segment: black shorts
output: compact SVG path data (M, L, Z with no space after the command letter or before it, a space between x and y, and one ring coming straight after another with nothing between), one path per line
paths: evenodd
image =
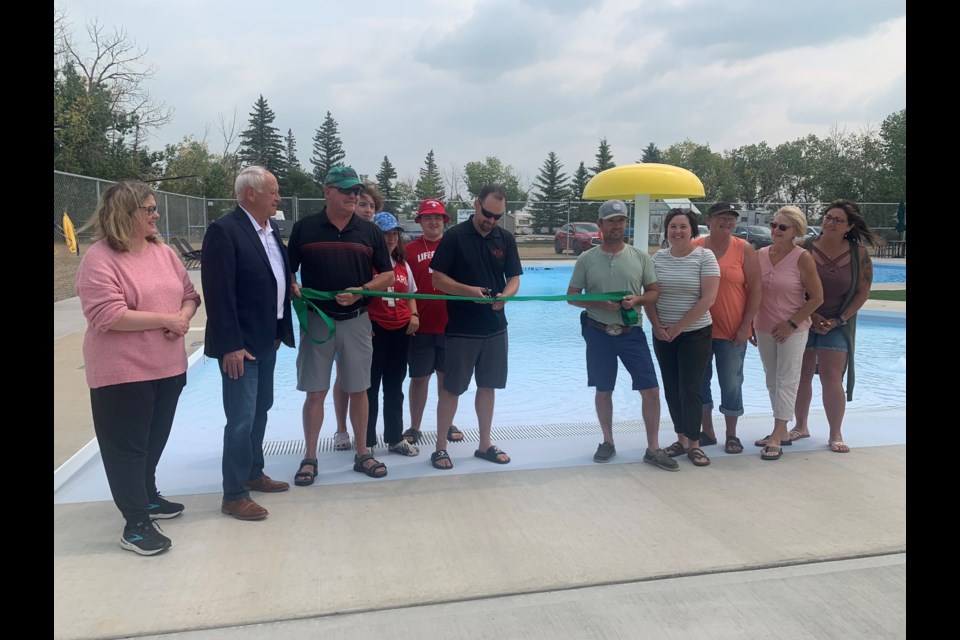
M506 387L508 343L506 330L490 336L446 336L443 372L444 376L443 387L447 392L459 396L466 391L474 374L477 387L502 389Z
M415 334L412 338L408 355L409 377L414 378L429 376L435 371L443 371L443 367L445 347L445 334Z

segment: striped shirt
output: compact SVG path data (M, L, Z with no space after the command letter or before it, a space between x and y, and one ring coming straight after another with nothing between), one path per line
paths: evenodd
M713 252L702 247L695 247L691 253L686 256L679 258L672 256L669 248L659 250L653 257L657 275L660 293L656 303L657 314L662 325L671 325L677 323L701 299L701 278L711 276L720 277L719 265ZM703 315L685 328L684 332L697 330L712 324L712 317L708 309Z

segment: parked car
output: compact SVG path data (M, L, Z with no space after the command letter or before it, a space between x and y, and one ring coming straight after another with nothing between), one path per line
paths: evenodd
M709 227L705 225L698 225L699 234L698 237L705 237L710 234ZM667 248L670 246L665 234L661 244L661 248Z
M565 250L572 250L575 255L579 255L583 252L601 243L599 228L596 223L586 222L576 222L564 225L555 233L555 252L560 255Z
M771 245L773 241L770 229L768 227L755 225L738 224L733 231L732 235L743 239L756 249Z
M405 244L420 237L423 235L423 230L420 224L413 221L407 221L399 222L403 230L402 235Z

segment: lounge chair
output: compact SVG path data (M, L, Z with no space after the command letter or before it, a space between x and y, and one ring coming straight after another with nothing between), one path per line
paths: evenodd
M175 237L170 238L170 244L177 249L186 269L191 269L199 268L201 261L201 251L193 248L188 241Z

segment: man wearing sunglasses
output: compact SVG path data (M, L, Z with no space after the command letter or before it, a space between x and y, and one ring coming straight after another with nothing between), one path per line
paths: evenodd
M479 427L479 447L474 456L499 464L510 463L509 456L491 443L491 431L496 388L505 388L507 376L507 321L503 311L505 303L499 299L517 294L522 268L514 235L497 225L506 210L506 196L503 187L488 184L481 189L474 203L474 214L467 220L449 229L443 236L432 257L433 286L446 294L474 298L486 298L490 301L446 301L448 320L446 325L443 382L438 401L436 450L431 457L431 463L438 469L451 469L453 464L445 448L450 427L458 405L458 401L475 375L477 387L475 404Z
M338 293L335 300L314 302L334 323L334 337L330 338L327 326L316 312L309 310L307 327L301 326L301 336L297 360L297 389L306 393L303 410L303 426L305 438L305 455L295 476L295 485L302 486L312 485L318 472L317 454L319 435L324 417L324 399L329 389L334 356L338 358L338 378L349 397L349 412L356 448L354 470L379 479L387 474L387 467L373 458L366 445L368 410L367 390L370 386L370 374L373 350L371 322L366 312L369 299L364 297L365 290L384 291L394 283L393 268L382 233L378 227L354 214L362 184L355 170L347 166L334 166L325 175L323 190L326 205L319 213L302 218L294 226L287 246L290 259L292 296L300 297L300 285L319 291L353 290L357 293ZM300 284L295 276L300 270Z

